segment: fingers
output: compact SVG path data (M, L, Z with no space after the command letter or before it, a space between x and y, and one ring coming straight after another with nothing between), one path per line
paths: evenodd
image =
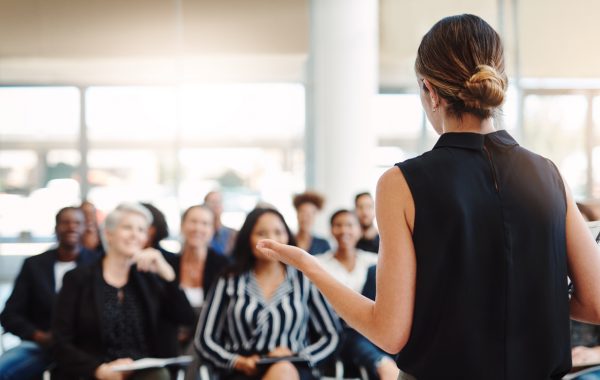
M279 243L275 241L267 239L259 240L256 247L261 253L273 259L295 267L302 271L309 265L314 257L303 250L297 247Z
M281 260L277 250L281 249L282 244L269 239L262 239L257 244L257 249L262 253L273 259Z
M120 358L106 364L113 365L121 365L133 363L133 359L129 358Z
M239 357L234 365L238 370L250 376L256 373L256 364L260 357L258 355L254 355L249 357Z
M259 251L273 259L279 260L288 263L294 252L294 250L299 250L299 248L279 243L273 240L267 239L262 239L257 244L257 248Z
M572 351L572 360L575 365L579 365L592 362L597 360L596 356L591 348L585 347L579 346L581 347L575 347Z
M284 245L282 244L270 239L261 239L257 244L257 248L274 249L278 247Z
M160 252L154 249L150 248L141 251L134 256L132 260L137 266L138 271L149 272L156 272L161 263L161 259L164 261Z

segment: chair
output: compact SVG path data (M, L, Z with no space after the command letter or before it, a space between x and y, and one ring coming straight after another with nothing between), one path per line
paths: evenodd
M367 370L363 367L356 367L348 363L345 364L339 357L336 357L334 361L330 361L322 366L321 371L324 375L319 377L322 380L370 380Z

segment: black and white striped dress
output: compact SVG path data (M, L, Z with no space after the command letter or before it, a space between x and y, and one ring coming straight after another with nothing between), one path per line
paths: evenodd
M312 366L317 364L333 353L338 346L340 325L338 319L320 293L300 271L288 266L286 270L286 279L278 288L269 301L265 300L252 270L237 276L221 277L211 291L202 310L195 339L195 345L200 355L218 368L232 369L238 355L245 356L266 354L279 346L287 347L293 352L306 358Z

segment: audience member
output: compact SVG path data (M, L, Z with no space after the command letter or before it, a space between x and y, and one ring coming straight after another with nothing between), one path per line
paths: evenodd
M377 264L377 254L361 250L356 248L356 244L362 234L357 216L349 210L342 209L335 212L331 218L331 232L337 242L337 247L335 251L330 251L316 257L325 269L341 282L355 291L364 293L370 268ZM398 378L399 371L392 357L376 346L354 330L346 325L344 331L341 350L341 357L344 362L353 364L358 367L365 367L371 377L384 380L394 380ZM375 277L371 276L371 283ZM373 283L368 286L373 287Z
M203 305L205 296L229 262L228 258L218 254L209 246L214 230L214 216L211 210L201 204L188 208L183 214L181 220L182 249L180 255L173 255L168 261L176 271L176 277L180 287L184 292L190 304L195 309L196 319L199 315L201 306ZM197 324L181 327L178 337L182 346L187 348L193 337L193 330Z
M375 207L373 198L370 193L365 192L355 195L355 211L359 221L362 232L362 234L357 244L357 248L371 252L378 253L379 247L379 235L374 223L375 217Z
M223 210L223 205L222 194L218 191L211 191L204 197L204 205L207 207L213 212L215 219L214 233L210 245L213 250L220 254L229 255L235 241L237 232L236 230L222 224L221 217Z
M571 319L571 335L572 357L572 362L574 367L580 367L593 364L596 365L600 364L600 326L579 322ZM573 380L600 380L600 368L577 377Z
M100 237L97 214L97 210L94 204L86 200L81 203L80 208L83 212L85 219L85 228L82 237L82 243L83 247L89 250L95 250L103 253L104 252L102 244Z
M596 325L570 320L571 332L572 362L574 367L586 366L586 364L600 364L600 327ZM592 221L597 220L595 213L592 208L584 204L577 202L576 204L580 212L586 221ZM600 380L600 370L595 370L573 379L575 380Z
M294 238L280 213L273 209L255 209L247 217L238 235L233 252L235 263L218 281L208 297L206 306L202 309L195 341L196 347L204 358L223 371L223 379L314 379L310 367L329 357L336 349L338 342L338 321L320 293L300 272L268 258L256 250L258 239L270 238L283 243L295 244ZM292 362L283 359L270 365L261 365L259 361L263 356L282 357L293 356L304 358L307 362ZM314 343L308 343L309 330L313 331L317 339Z
M58 243L57 247L35 256L26 259L15 281L13 290L0 317L4 330L18 336L22 341L19 345L5 352L0 358L0 379L39 379L52 362L52 352L53 338L50 328L55 298L62 285L63 275L72 268L95 261L100 256L97 252L89 251L82 247L81 239L85 226L84 213L77 207L64 207L56 215L55 233Z
M293 204L297 213L298 227L298 231L296 235L296 240L299 247L314 255L322 253L331 249L329 242L325 239L313 235L312 231L317 213L322 209L324 202L323 196L316 192L308 191L303 193L295 195L293 199Z
M165 368L136 371L132 373L113 371L115 366L130 363L134 360L146 357L172 357L178 353L170 351L174 345L164 339L176 340L176 336L166 337L158 333L165 319L176 325L193 323L193 312L184 294L179 288L174 271L159 252L152 248L143 249L148 237L148 231L152 218L147 209L138 204L122 204L106 217L104 228L106 255L94 265L78 268L65 276L64 285L59 295L53 323L53 331L55 339L57 364L56 375L58 379L78 379L85 378L108 379L138 379L142 378L169 379L169 373Z
M595 221L599 219L596 215L596 213L593 208L588 205L578 202L576 202L577 207L582 215L586 221Z
M167 260L175 256L174 253L167 250L161 246L160 242L169 236L169 228L164 214L155 206L149 203L140 203L152 214L152 222L148 229L148 238L144 248L153 248L161 252Z

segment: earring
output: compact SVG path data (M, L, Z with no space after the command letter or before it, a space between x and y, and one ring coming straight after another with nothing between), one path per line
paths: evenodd
M434 103L432 107L432 111L434 112L438 111L437 110L438 105Z

